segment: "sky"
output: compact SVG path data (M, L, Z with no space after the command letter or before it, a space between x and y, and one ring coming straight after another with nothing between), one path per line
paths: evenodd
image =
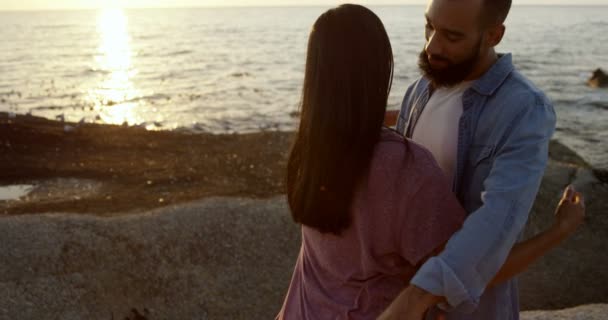
M359 3L369 5L392 4L402 5L415 4L425 4L427 0L365 0L361 1L351 0L352 1L344 0L340 1L336 0L0 0L0 10L34 10L57 9L76 9L93 8L116 7L133 7L137 8L154 7L190 7L213 6L286 6L309 5L334 5L347 2ZM548 5L552 4L559 5L579 5L583 4L594 5L608 5L608 0L513 0L514 5L526 5L537 4Z

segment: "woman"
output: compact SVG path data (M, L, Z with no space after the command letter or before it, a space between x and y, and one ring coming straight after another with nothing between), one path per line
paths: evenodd
M382 126L393 73L393 56L388 36L379 18L368 9L357 5L342 5L321 15L315 23L309 39L299 128L288 162L287 180L289 205L294 220L302 225L302 245L288 293L277 319L376 319L406 286L420 264L433 254L460 228L465 218L465 213L452 193L447 180L429 152ZM569 191L559 208L556 227L572 232L580 222L583 207L572 203L573 193ZM512 265L521 266L522 257L516 255L504 264L510 267L500 271L496 281L510 277L520 270Z

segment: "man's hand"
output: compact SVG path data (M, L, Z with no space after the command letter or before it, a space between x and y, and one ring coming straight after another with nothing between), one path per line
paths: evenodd
M570 236L583 222L585 217L585 205L583 195L575 190L572 186L568 186L564 192L555 214L556 218L553 227L557 229L562 233L564 237Z
M441 297L434 296L420 288L410 285L403 291L401 293L377 319L380 320L423 320L428 309L441 301Z

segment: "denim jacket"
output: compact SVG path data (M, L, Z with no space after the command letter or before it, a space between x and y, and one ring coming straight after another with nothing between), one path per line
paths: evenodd
M459 121L457 159L453 190L462 205L469 214L462 228L449 241L441 254L426 261L410 282L436 295L447 297L449 307L448 319L505 320L519 319L519 303L516 279L484 290L505 261L514 244L520 239L541 182L548 159L548 145L555 128L556 116L551 103L540 90L513 68L511 53L500 56L497 62L463 94L463 113ZM427 79L422 78L409 87L404 98L397 124L397 130L410 139L417 121L432 93L432 87Z

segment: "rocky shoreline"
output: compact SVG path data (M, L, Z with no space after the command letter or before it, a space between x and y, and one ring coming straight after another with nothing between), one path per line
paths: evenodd
M283 196L283 169L292 134L267 132L245 135L218 135L175 132L150 132L142 129L90 124L68 124L27 116L12 116L0 113L0 185L23 183L38 184L28 197L18 201L0 201L0 297L0 319L122 319L126 317L144 319L271 319L280 307L299 248L299 228L292 223ZM525 233L529 236L551 224L555 204L563 187L571 183L585 193L588 210L587 222L576 235L545 257L519 278L523 310L569 310L522 313L522 320L560 319L608 319L608 257L605 253L608 236L608 185L601 172L595 171L571 150L554 141L550 149L551 159Z
M101 215L112 215L151 209L213 196L234 196L262 198L284 193L283 171L292 133L271 132L237 135L196 134L172 131L148 131L141 128L110 125L65 123L31 116L16 115L12 117L5 113L0 113L0 185L23 184L37 185L33 193L19 201L0 202L0 214L20 214L54 212L77 213L83 212Z

